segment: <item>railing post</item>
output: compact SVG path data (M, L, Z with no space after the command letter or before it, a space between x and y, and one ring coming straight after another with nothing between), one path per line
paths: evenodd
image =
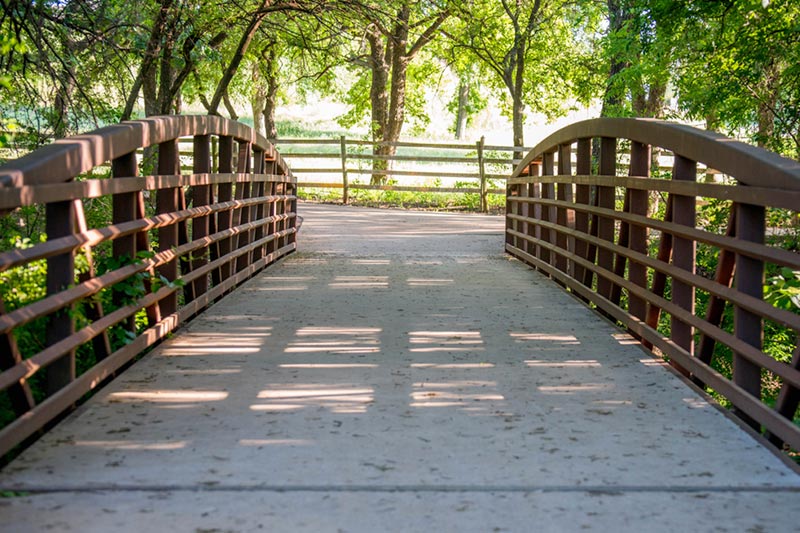
M217 169L220 174L233 173L233 137L229 136L220 136L219 141L219 148L218 165ZM223 231L231 228L233 220L233 210L227 210L217 213L217 231ZM221 203L233 200L233 182L221 183L218 186L218 201ZM219 241L218 248L218 257L224 257L232 251L232 237L227 237ZM219 283L223 282L229 278L231 274L231 265L230 261L224 261L221 265L218 271Z
M524 215L537 221L541 219L543 206L540 204L526 202ZM527 235L537 240L541 239L542 229L538 223L526 223L525 230ZM527 196L530 198L541 198L541 183L535 181L527 185ZM538 258L542 249L539 245L526 241L524 245L524 250L528 253ZM537 163L531 163L529 167L529 176L534 177L540 176L542 165Z
M571 175L572 170L571 165L571 144L564 144L559 146L558 175L567 176ZM557 186L557 199L562 202L567 202L571 203L573 199L572 187L572 183L566 179L559 182ZM563 207L557 208L557 224L563 227L570 228L574 226L574 212ZM558 247L565 252L570 251L575 248L572 237L568 239L566 234L559 232L556 235L556 242ZM565 273L572 267L565 256L558 254L555 259L555 267Z
M51 296L59 293L66 289L75 282L74 273L74 255L71 251L47 259L46 295ZM52 240L72 234L74 222L74 203L70 200L50 203L46 204L46 232L48 240ZM53 394L75 379L75 353L72 349L54 362L47 366L47 395ZM46 345L50 346L68 337L74 333L74 321L71 313L72 305L48 316L46 334Z
M487 213L488 209L487 192L485 171L484 152L485 138L483 135L480 140L476 143L477 147L477 155L480 186L480 212Z
M629 174L633 176L650 177L651 147L647 145L631 141L631 157ZM629 197L629 210L632 215L647 216L649 194L647 190L637 189L629 189L627 193ZM647 228L631 224L629 230L628 248L642 254L647 254ZM629 266L629 280L640 287L647 289L647 268L643 265L631 260ZM645 300L633 294L629 294L629 312L644 322L647 308Z
M277 201L273 199L269 202L266 216L271 218L275 216L277 212ZM277 248L277 242L273 239L267 243L266 252L268 255L273 253ZM274 197L277 193L277 183L271 180L268 184L268 194ZM275 175L278 167L276 159L268 163L269 174ZM267 225L267 235L273 235L276 231L277 225L274 220Z
M551 176L555 174L554 163L554 152L550 152L543 154L542 169L542 176ZM547 205L541 205L541 211L540 216L542 221L548 222L552 222L556 221L556 211L554 207ZM554 184L550 183L541 182L540 186L541 198L551 200L555 199ZM541 240L551 244L555 243L555 232L548 228L540 227ZM539 259L548 264L551 264L551 254L550 250L544 247L539 247Z
M198 174L207 174L211 172L210 161L210 135L195 135L193 141L193 173ZM210 201L211 185L192 185L192 206L196 208L208 205ZM192 227L192 242L209 236L209 215L193 218ZM208 245L193 253L192 269L196 270L208 263ZM207 292L208 288L208 276L197 277L193 282L195 289L195 298Z
M158 160L157 167L159 175L180 175L178 149L178 141L176 139L159 144L158 149ZM156 207L157 214L166 214L178 211L179 201L178 188L172 187L157 190ZM178 246L178 225L174 223L158 229L158 251L163 252L173 249ZM177 311L178 297L177 291L160 300L159 305L161 318L171 315ZM176 258L158 266L158 273L171 282L178 278L178 263Z
M340 138L341 164L342 168L343 192L343 204L347 205L349 201L349 185L347 167L347 151L346 138L343 134Z
M577 143L576 171L577 175L589 175L591 171L591 138L580 138ZM591 202L591 185L576 184L575 198L576 204L581 204L587 207ZM575 210L575 230L584 234L589 234L589 222L590 218L588 212ZM588 259L588 246L586 241L578 238L575 243L575 254L584 259ZM573 276L577 280L582 283L586 284L586 275L588 271L581 265L575 264ZM590 277L588 285L592 285Z
M265 152L260 149L255 149L253 154L254 164L254 174L260 175L265 173ZM265 203L262 201L253 207L251 221L260 221L264 218L265 208ZM255 181L252 186L254 191L252 197L263 197L265 189L265 181ZM252 262L254 263L263 258L265 254L265 249L263 245L253 250L252 255ZM253 233L253 241L255 242L263 238L265 229L263 226L258 226Z
M601 137L600 142L599 176L616 176L616 138ZM597 238L613 243L615 231L615 219L608 216L597 216ZM597 186L597 207L611 210L615 210L615 186ZM597 252L597 265L605 270L613 271L614 254L606 248L598 247ZM612 285L611 281L602 276L598 276L597 292L605 298L610 298L612 290Z
M249 174L251 169L251 143L244 141L240 141L238 146L237 173L242 174ZM236 200L243 200L251 198L251 181L237 182L235 196ZM234 227L249 222L250 218L250 207L242 207L237 209L234 218ZM239 248L245 247L250 243L248 231L241 231L237 235L234 247ZM235 272L239 272L245 269L248 264L248 259L247 254L238 256L236 260Z
M696 244L694 240L681 237L673 236L673 265L694 274L696 268ZM696 223L696 197L680 195L674 194L673 199L673 223L695 228ZM674 342L690 354L694 356L694 331L693 327L671 315L671 337ZM673 279L672 286L672 301L679 306L690 313L694 314L695 304L695 289L692 285ZM676 154L674 161L672 179L678 181L696 181L697 167L696 162ZM688 375L687 371L675 363L671 362L676 369L683 373Z
M737 252L735 264L735 287L737 291L761 300L763 295L764 262ZM736 234L738 239L758 244L764 244L765 226L765 207L740 203L736 207ZM737 305L734 311L734 330L737 338L758 349L762 347L763 330L761 317ZM733 378L735 383L757 398L761 399L761 372L759 366L751 362L739 353L734 351L733 362ZM750 417L736 409L737 415L753 428L759 429L760 425Z
M112 200L112 223L117 224L131 221L136 218L138 198L136 192L115 194ZM121 177L134 177L138 175L136 152L131 152L112 161L112 174L114 178ZM113 255L117 258L127 258L132 262L136 257L136 240L135 235L127 235L114 240L112 246ZM114 307L121 307L124 303L121 295L115 292L113 299ZM131 333L135 333L134 316L126 320L127 328Z
M6 390L12 408L17 416L19 416L33 408L35 404L29 384L26 380L20 380ZM7 332L0 335L0 371L4 371L22 362L22 357L20 353L14 336L12 332ZM0 300L0 316L6 314L5 306L1 297Z

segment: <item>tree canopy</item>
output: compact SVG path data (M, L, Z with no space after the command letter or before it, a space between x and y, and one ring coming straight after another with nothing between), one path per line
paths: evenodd
M556 0L423 0L236 0L219 4L192 0L146 0L134 3L115 0L0 0L4 9L0 21L0 113L4 131L15 130L30 145L133 117L189 111L252 117L255 125L268 136L276 136L275 111L291 95L335 98L349 107L341 119L344 125L365 124L372 140L387 142L376 153L391 154L390 143L408 131L408 116L425 125L425 94L444 80L453 80L453 130L462 133L469 113L494 101L511 122L509 141L522 147L524 126L531 112L553 118L573 109L595 104L603 115L663 117L699 122L798 159L800 153L800 4L792 0L609 0L605 2Z

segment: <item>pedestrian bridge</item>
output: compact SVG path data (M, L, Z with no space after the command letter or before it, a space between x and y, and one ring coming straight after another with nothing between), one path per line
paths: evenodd
M294 177L266 142L220 118L170 118L128 124L49 148L7 170L0 208L45 204L50 240L34 247L4 252L0 264L6 273L33 261L48 260L47 294L36 302L3 313L3 386L17 418L0 431L3 452L24 450L0 471L0 512L6 530L160 531L411 531L730 530L787 531L797 527L800 479L790 453L800 448L796 424L798 360L779 362L761 351L762 322L771 321L797 332L798 317L764 302L750 276L761 282L765 263L800 268L796 254L765 245L764 209L799 206L798 165L704 132L636 121L594 121L563 130L531 152L508 182L508 217L383 210L296 203ZM693 224L696 198L716 195L734 205L727 235L709 233ZM675 152L673 180L647 178L651 143ZM89 199L111 197L114 217L107 226L88 227L82 214ZM697 242L721 247L718 272L701 276L693 266ZM739 177L736 185L695 183L698 151L710 168ZM737 327L730 332L709 304L705 315L694 312L698 292L722 307L735 306ZM47 324L43 350L29 354L16 337L39 319ZM709 343L733 348L733 375L725 376L704 353ZM194 134L194 171L179 176L176 138ZM157 175L138 177L137 147L158 145ZM149 252L105 272L92 270L101 253ZM147 271L140 292L103 291ZM770 405L761 401L761 385L776 378L781 393ZM96 179L84 173L110 160L114 179ZM651 189L668 196L661 214L648 209ZM625 131L632 152L621 158L611 145ZM600 139L599 172L588 167L593 137ZM219 135L220 156L213 166L207 149L211 135ZM130 332L125 342L116 341L114 326ZM703 390L735 406L721 409ZM575 169L571 162L571 141L578 142ZM157 191L152 213L145 190ZM82 253L86 259L82 272L73 262ZM73 409L88 389L98 392ZM653 127L673 136L655 140ZM664 314L673 322L664 334Z

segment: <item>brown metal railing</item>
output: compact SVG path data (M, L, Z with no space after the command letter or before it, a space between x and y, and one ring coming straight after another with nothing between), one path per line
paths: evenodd
M46 296L10 310L0 301L0 387L17 418L0 430L0 457L53 420L113 373L195 314L264 267L296 249L296 179L270 143L247 126L216 116L168 116L128 122L58 141L0 168L0 212L7 216L21 206L39 206L46 217L46 241L24 249L13 249L0 253L0 275L46 260ZM44 348L34 353L21 353L15 334L36 320L46 322ZM111 206L110 220L88 228L84 204L103 199ZM192 140L192 173L182 174L178 139L189 136ZM150 147L156 156L153 175L138 176L142 163L141 149ZM116 259L106 272L95 272L97 252ZM110 162L112 179L92 179L92 170L106 168ZM211 142L218 143L217 167L212 169ZM76 354L88 351L92 356L78 362ZM109 338L111 332L122 333L123 341ZM76 268L76 255L83 255L81 269ZM76 328L76 310L80 310L81 327ZM38 384L34 395L31 382Z
M773 443L800 450L800 427L793 422L800 399L800 349L797 345L800 315L764 302L764 275L768 264L800 271L800 254L767 244L766 211L773 209L800 210L800 163L714 133L676 124L643 119L596 119L573 124L549 136L524 158L507 183L506 251L540 270L626 328L646 346L663 354L678 371L729 400L736 413L757 431L764 431ZM781 362L763 351L764 321L777 325L795 338L792 362ZM713 198L730 210L727 234L716 234L697 222L697 204ZM671 179L650 178L651 148L661 148L675 153ZM714 279L697 272L696 253L698 244L711 248L718 258ZM734 185L697 182L699 162L736 180ZM732 378L721 373L714 361L716 346L727 346L732 353ZM773 406L762 401L763 382L778 381L780 390ZM652 208L655 195L668 194L660 215ZM721 324L726 306L733 307L733 328ZM705 316L696 315L696 303L702 294L706 309ZM593 142L599 159L593 173ZM618 176L618 169L627 167L628 176ZM573 145L578 148L573 164Z

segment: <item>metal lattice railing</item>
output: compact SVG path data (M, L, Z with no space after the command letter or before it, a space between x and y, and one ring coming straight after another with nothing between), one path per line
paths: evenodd
M800 315L764 301L765 267L800 269L800 254L769 244L765 213L778 208L796 213L800 205L800 163L714 133L666 122L640 119L596 119L573 124L549 136L526 156L507 183L506 251L548 275L613 320L624 325L649 348L656 348L683 374L727 399L738 415L759 432L763 430L774 444L800 450L800 427L793 422L800 399L800 350L797 346ZM762 350L766 322L795 337L792 361L781 361ZM719 234L700 222L696 206L717 201L728 216L727 232ZM651 177L651 150L656 148L672 151L674 163L669 178ZM697 245L717 257L715 274L697 272ZM729 184L698 182L698 163L729 178ZM716 357L721 347L731 351L731 377L721 371ZM778 394L768 403L761 400L765 382L777 383ZM723 324L726 307L733 309L732 326ZM699 316L696 310L701 299L706 314ZM666 198L657 209L654 202L666 193ZM619 168L628 168L627 176L618 175ZM578 148L573 165L573 145Z
M46 217L46 241L23 249L11 249L0 253L0 276L31 265L45 263L46 293L42 298L8 310L0 298L0 389L17 417L0 430L0 456L39 430L113 373L192 316L267 265L296 249L296 179L272 145L248 126L216 116L167 116L127 122L56 142L0 168L0 212L10 217L19 207L34 206ZM21 351L16 335L37 323L45 332L41 349ZM192 145L190 174L181 174L182 160L179 141L188 136ZM110 258L104 272L96 271L97 254ZM105 168L112 178L97 178L93 174ZM105 203L106 220L98 208L85 206ZM141 168L153 170L140 177ZM217 145L212 162L212 143Z

